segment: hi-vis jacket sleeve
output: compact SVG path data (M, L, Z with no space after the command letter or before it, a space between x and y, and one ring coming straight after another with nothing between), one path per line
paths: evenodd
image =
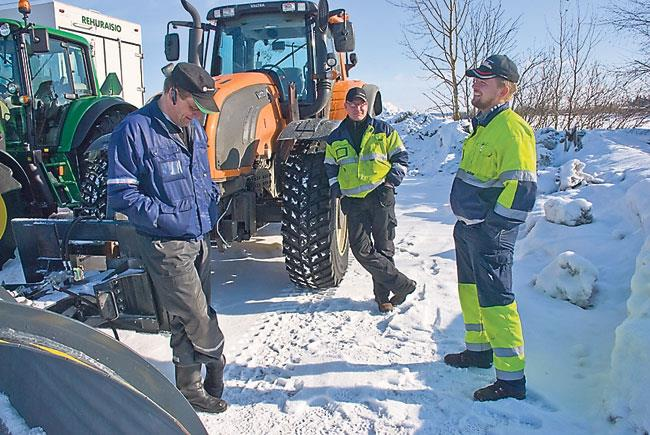
M498 161L499 167L499 181L503 184L503 188L497 198L493 209L487 212L486 220L489 224L504 228L511 228L525 221L528 213L533 209L537 190L536 153L534 139L521 135L516 134L512 139L512 146L508 146L504 153L500 153Z

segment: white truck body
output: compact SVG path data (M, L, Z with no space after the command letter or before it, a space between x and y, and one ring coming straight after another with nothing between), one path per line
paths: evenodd
M141 25L105 15L93 10L76 7L57 1L51 1L46 3L32 5L32 11L30 15L30 21L37 24L62 30L77 34L85 38L90 45L100 87L108 73L115 72L120 80L123 90L121 95L124 100L138 107L144 105L143 58ZM16 19L22 19L14 2L0 10L0 16Z

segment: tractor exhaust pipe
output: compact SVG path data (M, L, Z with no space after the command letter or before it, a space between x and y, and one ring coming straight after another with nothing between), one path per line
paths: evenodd
M203 67L203 49L202 45L203 39L203 30L200 16L198 10L186 0L181 0L183 8L191 15L193 22L193 26L189 32L188 61L189 63L193 63Z
M310 117L318 113L324 109L330 101L332 92L332 85L333 81L327 78L326 61L327 56L326 33L328 25L329 7L327 0L320 0L318 7L318 21L316 27L315 38L316 56L316 76L318 77L316 87L316 99L312 105L300 107L300 118L302 119Z

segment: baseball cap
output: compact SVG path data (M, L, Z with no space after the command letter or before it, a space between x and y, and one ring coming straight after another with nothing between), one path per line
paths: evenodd
M519 74L516 65L505 55L491 55L483 61L479 67L473 69L469 69L465 72L467 76L483 79L488 79L496 77L500 77L514 83L518 82L519 78Z
M350 89L349 90L346 95L346 101L351 102L356 99L360 99L367 103L368 100L364 89L360 87L354 87Z
M189 92L200 111L207 114L220 111L213 98L216 91L214 81L207 71L197 65L190 63L181 62L176 65L171 73L171 77L174 83L178 88Z

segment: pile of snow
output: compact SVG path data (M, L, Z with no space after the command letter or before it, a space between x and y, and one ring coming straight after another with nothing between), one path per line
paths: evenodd
M607 401L611 420L625 419L636 431L648 433L650 429L650 400L648 400L648 390L650 386L650 352L648 348L650 344L650 194L650 179L646 178L633 186L628 192L626 198L630 208L641 227L641 232L645 237L645 242L636 258L636 268L631 281L631 295L627 302L627 317L616 330L616 337L611 361L610 386L611 392Z
M421 113L412 111L402 112L392 112L388 109L381 117L397 130L409 151L409 175L426 175L430 176L442 172L449 174L455 173L460 162L463 141L467 137L469 124L465 121L460 122L438 117L429 113Z
M6 433L14 435L36 435L45 434L42 428L30 428L22 417L13 407L8 397L0 392L0 433L2 434Z
M562 165L559 170L559 190L565 190L574 188L580 185L591 183L602 183L603 180L584 172L585 164L578 159L574 159Z
M552 262L543 269L534 279L534 286L552 297L567 300L576 305L583 308L587 308L594 289L594 285L598 278L598 271L594 265L584 258L571 251L567 251L562 253Z
M544 203L544 209L545 217L547 221L569 226L576 226L590 223L593 221L592 210L592 204L588 201L584 199L570 199L562 197L554 197Z

